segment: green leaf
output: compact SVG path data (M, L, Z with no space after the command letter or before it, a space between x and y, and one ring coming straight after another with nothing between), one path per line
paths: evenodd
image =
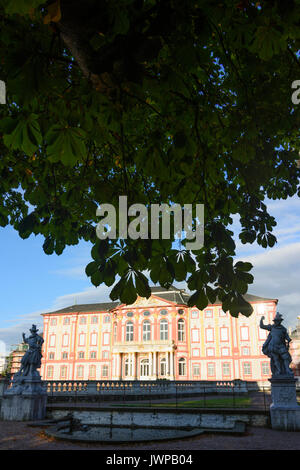
M98 268L98 263L94 261L92 262L91 262L86 266L85 271L88 277L92 276Z
M136 275L135 280L137 293L142 297L149 298L151 294L151 290L148 283L148 279L142 273L138 272L136 272Z
M74 166L77 162L85 159L87 155L86 146L84 140L85 132L78 128L72 128L68 126L62 127L55 125L49 129L46 135L46 141L48 142L47 151L48 157L50 161L55 162L61 161L65 166Z
M198 291L197 290L194 294L193 293L189 299L188 304L191 307L195 306L200 310L202 310L206 308L208 304L208 299L204 291L204 289L202 289Z

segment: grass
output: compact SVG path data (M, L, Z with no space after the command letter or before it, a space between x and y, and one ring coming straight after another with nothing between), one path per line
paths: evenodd
M138 403L136 402L132 403L120 404L114 406L118 406L151 407L172 407L195 408L199 407L203 408L208 407L215 408L248 407L251 403L251 399L248 397L237 397L233 400L230 396L225 398L208 398L204 400L194 400L184 401L172 402L159 403L151 402Z

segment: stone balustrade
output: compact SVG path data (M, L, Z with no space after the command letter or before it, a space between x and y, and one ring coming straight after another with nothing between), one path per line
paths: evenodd
M120 381L116 380L92 381L93 380L83 381L61 380L59 381L44 381L47 387L47 394L54 397L65 396L81 396L98 395L110 397L124 396L131 397L136 396L140 397L145 396L165 396L186 395L221 393L248 393L246 382L237 380L231 381L167 381L161 380L151 381Z

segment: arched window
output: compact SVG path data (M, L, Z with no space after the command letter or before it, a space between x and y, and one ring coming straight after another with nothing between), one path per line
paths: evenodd
M185 358L180 358L178 362L178 372L179 376L185 376L186 374L186 362Z
M160 321L160 340L168 340L168 321L165 319L164 319Z
M179 319L178 322L178 341L185 341L185 321L183 319Z
M132 321L128 321L126 325L126 341L133 341L134 329L133 323Z
M147 359L143 359L141 360L140 369L140 376L143 377L148 377L149 375L149 370L150 372L149 365L149 360Z
M160 364L160 375L162 376L166 376L166 371L167 373L166 366L166 359L165 357L161 359Z
M147 320L143 322L143 341L150 341L151 339L151 326L150 321Z
M125 377L129 376L130 375L129 372L129 358L126 358L125 361L124 373Z

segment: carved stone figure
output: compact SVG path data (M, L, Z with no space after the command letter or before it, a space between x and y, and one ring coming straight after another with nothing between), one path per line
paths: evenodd
M293 377L293 373L289 366L292 360L289 350L289 344L291 340L285 327L281 325L283 319L281 314L278 311L273 320L274 325L269 324L264 326L263 319L264 321L264 315L260 321L260 328L267 330L270 332L262 348L262 352L271 359L271 365L272 377L276 376L286 376Z
M24 333L22 334L24 342L30 346L22 358L19 373L22 377L30 375L38 375L37 369L41 367L41 360L42 356L41 351L42 345L44 341L42 337L37 334L38 328L37 330L36 325L32 325L32 327L30 330L31 334L27 339Z

